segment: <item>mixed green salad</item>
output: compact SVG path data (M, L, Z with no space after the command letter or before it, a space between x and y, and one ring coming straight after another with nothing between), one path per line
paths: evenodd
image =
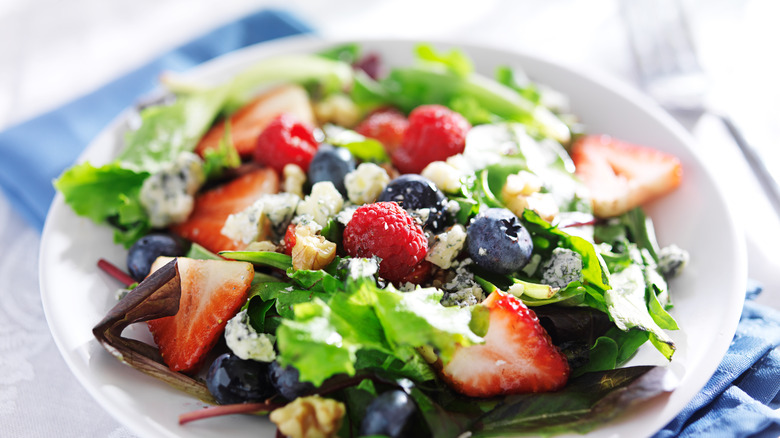
M127 133L121 154L110 164L77 163L54 183L75 212L114 229L115 242L128 248L128 275L102 261L101 265L126 284L121 300L94 329L95 337L119 360L216 406L182 415L181 422L234 413L269 415L282 436L494 436L588 432L631 406L672 390L659 367L621 367L647 342L670 361L676 348L667 330L677 330L668 283L687 263L687 252L675 246L660 247L642 204L670 192L681 182L681 165L674 156L591 132L567 108L566 96L531 81L517 66L498 67L493 78L478 74L464 52L418 45L414 65L385 68L379 54L362 54L360 45L348 44L310 55L288 55L264 60L222 84L197 84L168 77L169 98L142 110L137 128ZM121 337L125 326L146 321L156 346Z

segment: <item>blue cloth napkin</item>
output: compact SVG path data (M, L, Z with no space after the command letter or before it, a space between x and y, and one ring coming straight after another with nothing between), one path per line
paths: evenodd
M0 134L0 185L14 208L31 224L40 230L55 192L51 182L67 167L72 164L80 153L101 130L125 108L132 105L138 97L157 87L160 73L164 71L182 71L220 55L255 43L311 31L309 27L288 13L275 10L263 10L223 26L189 43L162 55L144 66L64 106L8 129Z
M780 413L773 410L780 408L780 312L752 301L762 290L758 285L751 284L747 291L743 312L734 338L726 355L715 373L706 385L673 421L656 434L654 438L685 437L780 437Z

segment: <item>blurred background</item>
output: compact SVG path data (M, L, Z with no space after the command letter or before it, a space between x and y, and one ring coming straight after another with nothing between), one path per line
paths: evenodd
M640 89L644 84L633 48L626 7L629 0L494 0L466 1L444 0L331 0L327 1L199 0L0 0L0 130L55 108L212 29L265 7L288 10L325 38L398 37L426 40L454 40L532 53L589 71L609 75ZM633 25L655 18L676 21L679 6L706 80L706 100L726 109L760 152L769 168L780 170L780 80L780 60L777 55L777 44L780 40L780 3L776 0L630 0L651 5L647 12L634 16ZM40 236L11 209L0 191L0 242L7 257L0 257L0 317L0 331L17 330L16 345L0 345L0 420L27 422L12 414L20 407L41 410L33 414L46 419L46 403L34 402L24 393L25 383L51 372L51 383L73 398L73 430L63 430L60 436L132 436L97 406L67 371L49 336L37 291L37 250ZM676 114L695 139L697 153L716 176L747 236L750 276L762 282L767 290L758 300L780 309L780 222L722 121L711 114ZM9 290L26 290L31 293L9 298ZM8 351L25 356L5 360ZM693 85L682 91L701 91ZM43 150L54 145L35 145Z

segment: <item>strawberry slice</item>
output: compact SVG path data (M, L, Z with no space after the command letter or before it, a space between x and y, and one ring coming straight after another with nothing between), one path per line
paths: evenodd
M228 183L202 193L196 196L193 211L186 221L172 226L171 230L180 236L197 243L213 252L242 249L245 245L241 242L233 240L220 233L229 215L240 212L248 207L263 194L270 194L278 192L279 181L275 172L267 168L257 168L233 180Z
M650 148L627 143L607 136L585 136L577 141L572 148L571 156L576 168L576 173L590 190L593 202L594 214L599 217L610 217L617 216L647 202L670 192L680 184L682 176L682 167L679 159L672 155Z
M282 113L290 113L302 122L313 125L315 120L308 95L302 87L295 85L285 85L263 93L254 99L230 116L230 131L234 146L241 157L250 157L255 149L258 137L271 120ZM214 125L204 136L194 150L202 157L206 150L218 147L225 134L225 120Z
M228 320L233 317L246 300L246 295L255 273L252 264L245 262L214 260L198 260L181 257L178 260L178 270L181 281L181 295L178 312L173 316L147 321L149 328L166 364L174 371L191 372L197 370L205 356L213 347L223 332ZM152 266L153 272L172 259L165 257L159 257Z
M489 309L489 325L484 344L462 347L456 350L452 359L442 368L442 377L456 391L471 397L489 397L508 394L555 391L561 388L566 384L570 372L567 359L552 342L549 336L540 324L534 312L526 307L520 300L513 296L499 291L494 291L482 304Z

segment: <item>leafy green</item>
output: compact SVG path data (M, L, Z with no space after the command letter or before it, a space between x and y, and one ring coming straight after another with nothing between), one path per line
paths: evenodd
M614 418L622 412L641 402L672 391L677 384L666 376L668 372L665 368L642 366L590 373L570 380L569 384L561 391L541 394L528 394L509 396L502 400L497 407L478 419L470 428L474 437L504 436L521 432L547 435L573 431L585 433Z
M326 137L325 141L335 146L343 147L347 149L360 161L382 162L389 162L389 157L382 143L377 140L366 137L354 131L334 125L329 124L322 127Z
M228 89L223 86L179 98L171 105L146 107L141 114L142 121L139 128L127 134L124 148L117 158L123 167L153 173L160 171L169 163L173 162L183 152L192 151L199 140L216 118L228 95Z
M285 254L268 251L221 251L219 255L235 260L248 262L259 265L272 267L284 270L292 268L292 258Z
M229 169L236 168L241 165L241 160L236 149L233 145L231 133L230 121L225 122L225 135L219 142L217 148L206 149L203 155L204 165L203 170L207 180L220 177Z
M222 260L222 258L216 254L212 252L200 245L196 243L192 243L189 250L185 256L189 258L207 260L207 259L216 260Z
M439 64L447 68L457 75L464 78L473 73L474 67L470 59L461 51L456 49L452 49L447 52L438 52L430 44L421 44L416 46L415 51L418 60L431 63Z
M361 53L361 46L356 43L348 43L335 46L319 52L318 55L324 58L349 64L352 64L359 60Z
M612 289L606 291L605 296L608 312L618 328L625 331L634 328L649 332L651 342L670 360L675 348L672 340L655 321L649 312L645 299L645 285L642 267L638 265L632 265L619 272L611 275Z
M532 102L539 104L541 103L541 94L537 85L531 81L521 70L511 68L507 66L499 66L496 70L495 77L498 82L517 91L522 96Z
M564 142L569 142L570 134L568 127L546 108L529 101L512 89L480 74L474 73L462 76L462 71L455 72L448 66L430 62L414 66L393 69L388 76L380 82L383 87L390 102L407 112L422 104L434 104L451 105L455 99L469 99L471 108L477 106L503 120L520 122L527 126L532 132ZM480 114L477 120L471 119L472 123L484 122L484 112L471 110L470 114Z
M77 214L87 217L96 223L111 222L115 227L114 241L128 246L148 231L150 227L145 211L140 202L139 195L142 184L148 173L125 169L115 162L99 167L95 167L87 161L67 169L53 184L62 193L66 201Z
M446 308L439 304L442 292L435 289L418 289L412 292L401 293L393 289L379 289L373 282L348 280L345 292L332 294L326 301L317 297L310 302L294 305L294 320L284 320L277 331L280 359L284 363L294 363L301 373L301 379L318 383L335 374L341 373L354 374L358 351L374 350L404 362L413 360L418 355L414 348L428 345L436 348L444 360L449 360L457 345L471 345L482 340L469 329L470 313L468 309ZM328 363L327 367L320 366L324 360Z

